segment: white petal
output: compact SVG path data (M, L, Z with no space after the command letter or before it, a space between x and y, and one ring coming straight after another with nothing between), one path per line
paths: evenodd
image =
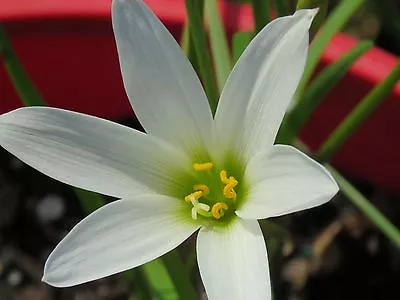
M246 172L246 175L250 183L255 185L250 192L249 197L240 210L235 213L244 219L258 219L278 216L314 207L323 204L331 199L339 190L338 185L328 171L321 165L298 150L293 147L285 145L274 145L269 154L256 156L250 163Z
M243 153L246 158L250 159L255 153L265 150L272 145L285 112L292 98L304 69L306 60L309 40L308 29L317 10L299 10L294 15L276 19L266 26L253 40L240 58L229 77L222 93L215 117L218 139L225 151L231 151L235 148L237 153Z
M176 247L197 230L198 226L191 222L190 211L184 201L163 196L153 195L137 197L137 199L119 200L111 203L99 209L87 217L74 227L70 233L61 241L49 257L45 265L43 281L53 286L62 287L75 285L107 276L136 267L160 256ZM181 211L186 208L186 212Z
M238 219L228 228L218 228L212 229L202 228L198 234L197 245L197 249L198 263L202 279L209 299L214 300L224 299L235 300L251 299L252 300L267 300L271 299L271 293L267 252L263 236L257 221L247 221Z
M170 185L175 184L170 178L172 170L178 170L183 162L190 165L182 154L161 141L134 130L109 121L86 115L58 109L39 107L32 107L15 110L0 116L0 145L26 163L47 175L70 185L121 198L146 190L153 190L160 193Z
M206 97L199 80L190 63L175 40L160 21L147 7L141 0L113 0L112 17L113 25L124 83L130 101L137 116L147 133L155 135L190 151L210 139L212 122L212 116Z

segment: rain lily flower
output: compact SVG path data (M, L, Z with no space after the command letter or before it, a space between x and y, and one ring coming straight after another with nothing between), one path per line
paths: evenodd
M74 227L49 256L45 266L43 280L53 286L62 287L84 283L138 266L154 259L173 249L197 231L197 257L201 275L209 299L271 299L271 293L266 245L257 220L286 214L320 205L331 199L338 192L338 186L324 167L291 146L273 144L280 124L302 74L308 50L308 29L317 10L299 10L294 15L276 19L266 26L252 41L232 71L223 90L214 119L198 77L177 43L153 13L140 0L113 0L112 18L125 88L135 112L147 134L95 117L54 108L36 107L18 109L0 116L0 145L23 161L47 175L68 184L121 199L106 205L91 214Z

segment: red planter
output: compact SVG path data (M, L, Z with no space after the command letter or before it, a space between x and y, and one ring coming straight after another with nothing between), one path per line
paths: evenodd
M110 21L110 0L43 0L39 1L25 0L0 0L0 21L4 23L19 56L30 75L49 105L86 113L112 119L126 117L132 114L123 88ZM347 173L392 190L400 191L400 177L396 171L400 169L400 160L396 157L400 151L400 142L398 138L400 130L400 84L398 84L389 98L344 146L334 159L334 164ZM302 139L314 150L373 86L384 78L396 64L396 57L378 48L374 48L355 63L344 79L339 83L313 115L301 133ZM146 0L148 4L163 21L175 37L179 37L185 16L183 0ZM247 6L221 3L221 13L230 34L236 30L248 30L252 28L251 9ZM323 54L319 69L335 61L356 44L357 40L343 34L338 34ZM0 66L0 114L21 106L20 100L8 79L2 66Z

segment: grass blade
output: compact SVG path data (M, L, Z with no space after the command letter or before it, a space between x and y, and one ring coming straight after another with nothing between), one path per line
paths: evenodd
M329 170L334 177L344 195L370 219L382 233L386 235L388 239L392 241L394 245L400 248L400 233L398 229L372 204L368 200L348 181L338 172L333 168L328 166Z
M233 35L232 42L233 62L237 63L236 62L239 58L250 42L252 38L253 34L252 32L237 32Z
M400 78L400 63L398 63L388 76L369 93L367 95L353 110L341 123L322 145L319 151L318 156L319 160L324 162L329 160L333 155L343 144L361 125L378 107L386 98L386 97L392 90Z
M228 45L226 34L222 23L218 9L216 0L205 0L205 11L209 24L210 40L212 55L214 59L214 63L216 71L216 76L219 92L221 92L223 88L227 78L232 68L232 64L230 55Z
M189 22L190 33L192 37L198 64L200 73L212 112L215 113L218 101L218 94L214 80L214 77L212 65L207 43L206 37L202 20L202 12L203 6L200 7L198 0L185 0L187 13Z
M0 23L0 55L2 56L4 64L6 71L12 82L22 102L27 106L38 106L45 105L41 95L31 81L24 68L20 62L13 49L10 41L5 31L4 27Z

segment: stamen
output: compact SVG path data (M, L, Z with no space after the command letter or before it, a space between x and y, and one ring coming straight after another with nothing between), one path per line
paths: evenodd
M208 186L203 184L197 184L193 186L193 190L197 191L201 191L203 192L203 196L205 196L209 194L210 192L210 190Z
M198 200L201 197L203 196L203 191L196 191L186 196L185 197L185 201L188 202L192 202L193 198L194 200Z
M194 163L193 166L194 170L197 171L207 171L211 169L213 167L213 163L209 162L205 162L207 163Z
M237 197L236 191L235 193L234 188L238 185L238 181L232 176L231 176L228 178L226 170L222 170L220 173L220 178L223 183L227 185L223 188L223 193L226 198L236 200L236 195Z
M225 184L228 184L229 182L229 180L227 176L227 172L226 170L222 170L220 173L220 177L221 181Z
M236 200L236 197L237 195L233 188L229 185L231 184L227 184L224 188L223 193L225 197L229 199Z
M222 202L217 202L219 203L214 204L211 210L211 212L212 216L216 219L220 219L224 214L224 210L226 210L228 209L228 205L227 204Z

